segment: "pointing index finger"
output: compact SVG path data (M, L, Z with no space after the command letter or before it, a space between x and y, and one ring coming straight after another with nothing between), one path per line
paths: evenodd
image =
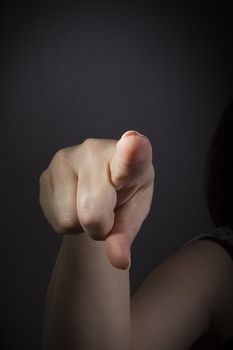
M115 153L114 153L110 163L111 178L114 186L117 190L122 189L120 188L131 186L137 183L149 178L150 174L150 168L152 164L152 148L151 144L149 140L146 136L142 135L135 131L131 130L125 133L117 143Z

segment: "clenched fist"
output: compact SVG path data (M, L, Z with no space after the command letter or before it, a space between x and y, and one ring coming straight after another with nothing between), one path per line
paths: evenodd
M62 234L86 233L95 240L104 241L107 256L113 266L123 269L127 268L130 257L130 249L133 241L149 212L153 193L155 172L152 162L152 147L148 138L133 131L127 131L120 140L100 139L88 138L82 144L62 149L55 154L48 167L40 176L40 194L39 199L44 215L55 231Z

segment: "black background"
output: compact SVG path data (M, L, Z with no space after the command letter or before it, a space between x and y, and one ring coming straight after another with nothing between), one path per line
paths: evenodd
M33 1L30 5L22 2L5 5L1 14L1 134L0 158L1 162L1 230L0 263L1 289L1 340L6 349L40 349L44 299L51 272L61 241L44 218L38 202L40 174L48 165L57 150L72 145L79 144L89 137L118 139L125 130L134 129L147 135L152 142L157 181L151 211L132 247L131 295L155 266L179 249L187 240L213 227L206 206L203 189L203 176L206 156L211 138L221 112L233 94L232 12L227 4L219 1L201 2L154 2L153 6L145 2L100 2L46 3Z

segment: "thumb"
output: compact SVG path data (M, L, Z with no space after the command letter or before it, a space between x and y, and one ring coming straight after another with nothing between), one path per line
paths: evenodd
M119 140L116 145L116 149L110 162L110 166L111 178L113 184L116 190L131 186L139 182L140 180L146 173L147 168L151 165L152 157L152 147L149 139L145 136L133 130L130 130L125 133L122 136Z
M153 181L149 186L140 188L130 199L116 210L115 215L115 219L114 224L111 230L107 236L105 240L105 247L106 253L112 265L118 268L122 269L126 269L130 261L130 251L132 244L142 225L145 219L149 213L151 202L153 194L153 189L154 185Z

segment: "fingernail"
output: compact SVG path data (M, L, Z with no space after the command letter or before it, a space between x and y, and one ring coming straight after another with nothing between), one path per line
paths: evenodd
M121 139L127 136L132 136L130 135L136 136L137 135L143 137L145 137L145 135L139 133L139 132L132 130L130 130L126 132L121 136Z

